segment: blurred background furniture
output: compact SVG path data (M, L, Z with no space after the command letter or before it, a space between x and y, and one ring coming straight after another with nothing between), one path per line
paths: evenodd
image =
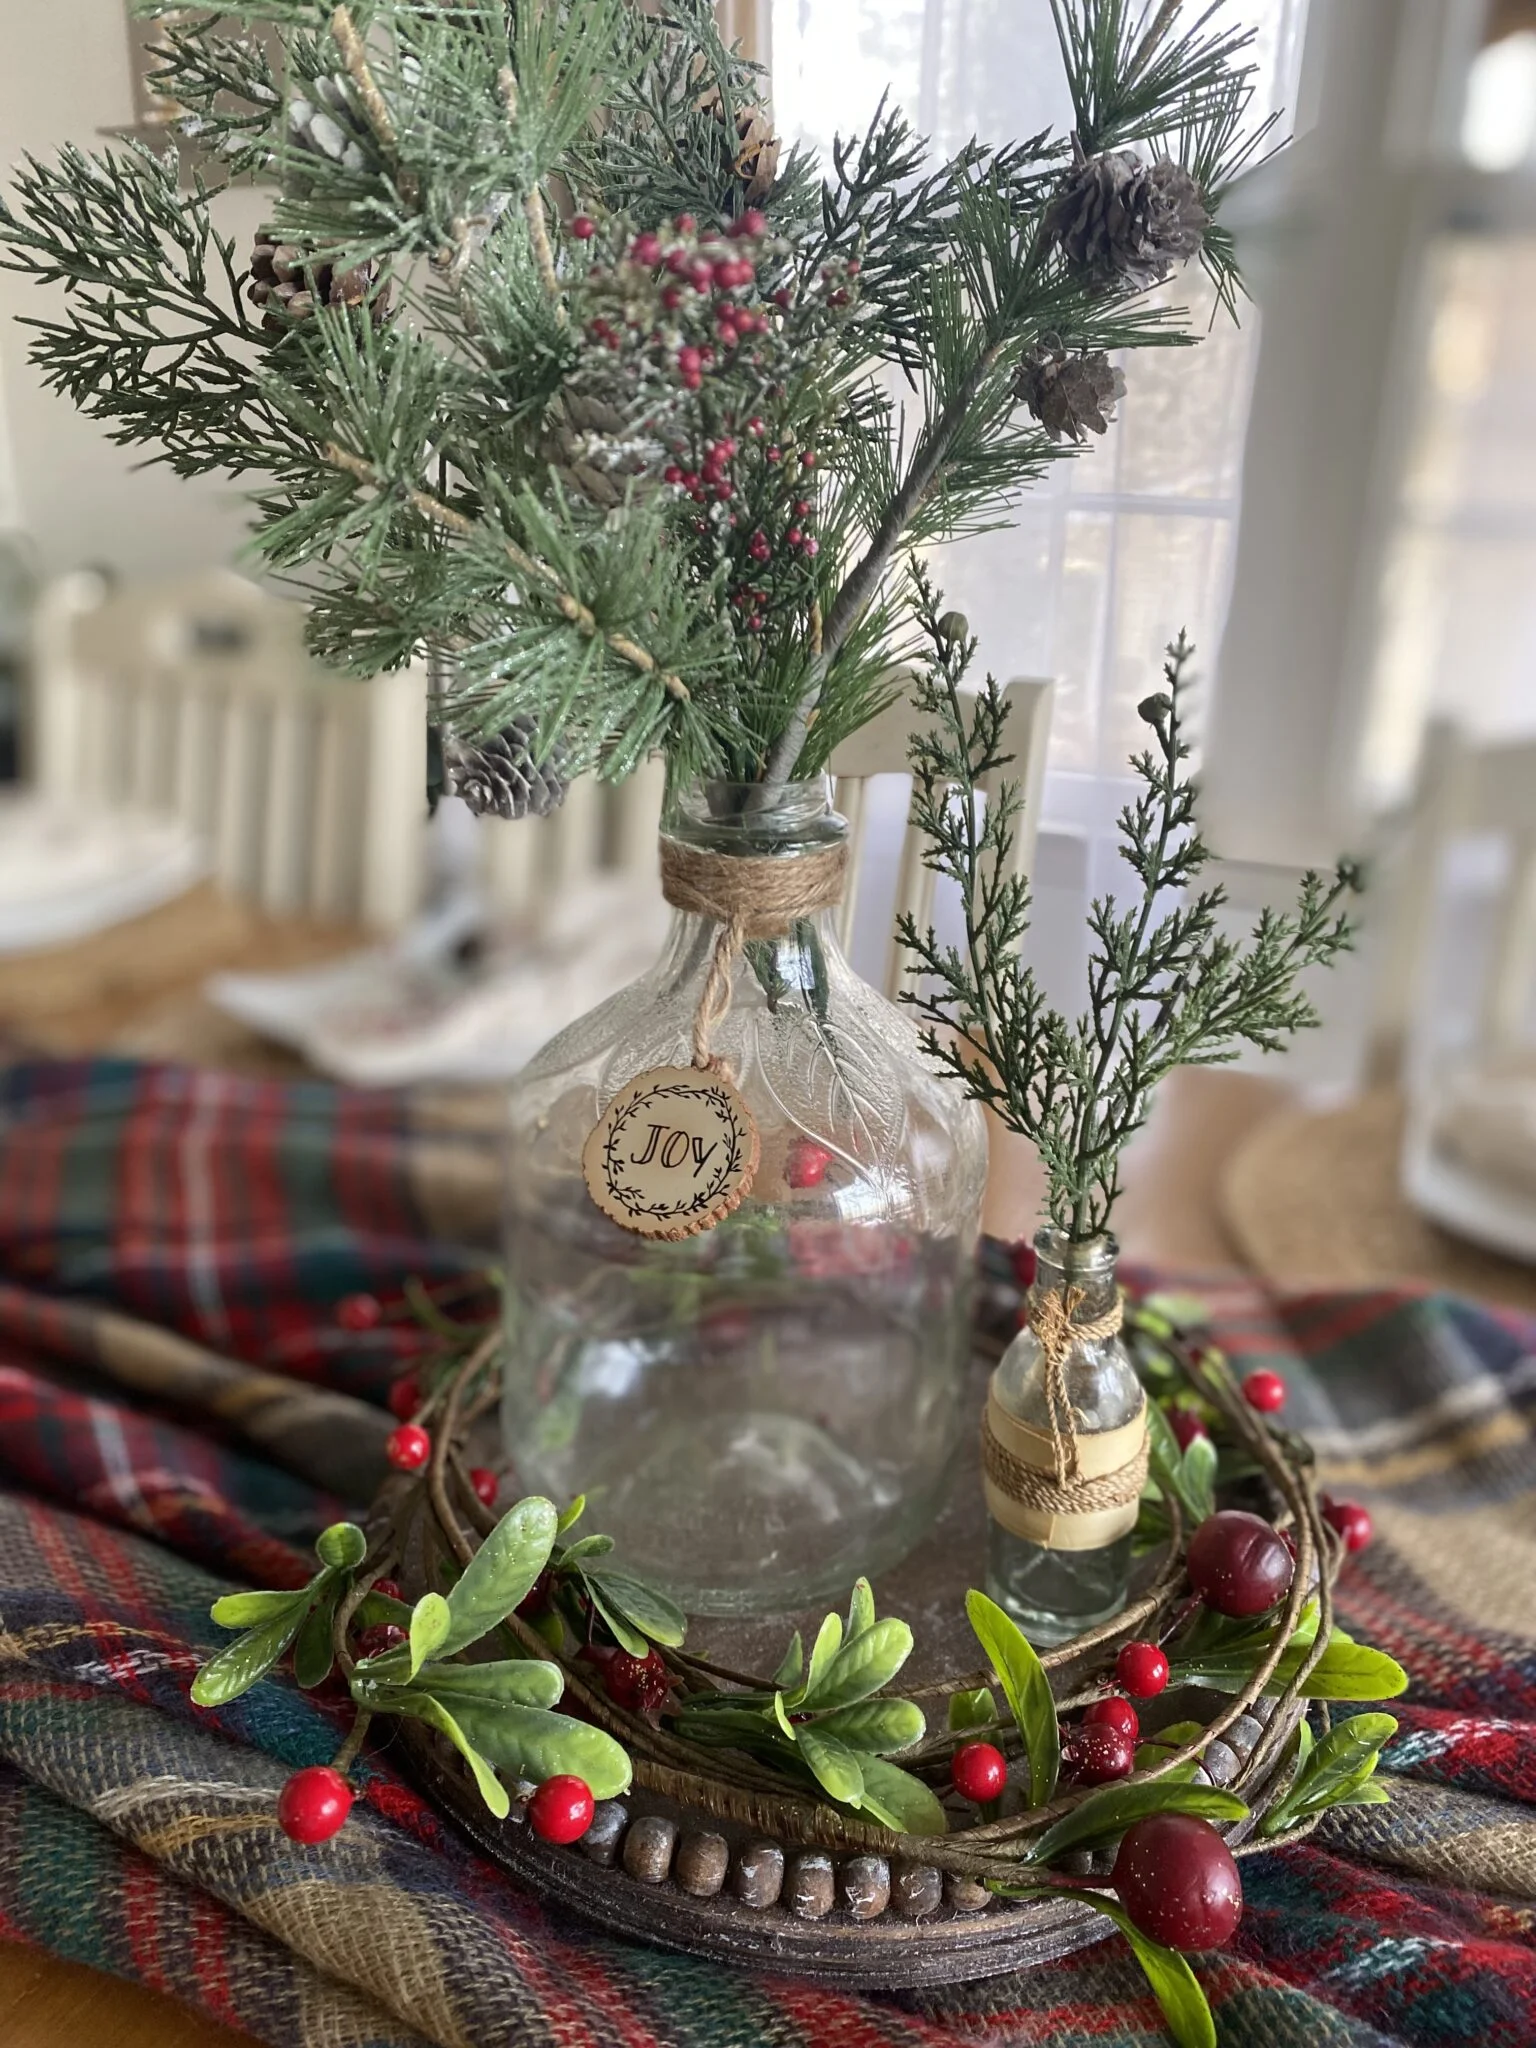
M1437 720L1427 735L1415 794L1384 839L1368 909L1369 983L1362 1063L1366 1091L1324 1108L1290 1105L1241 1144L1224 1172L1225 1218L1248 1261L1281 1284L1371 1285L1396 1276L1530 1306L1536 1301L1536 740L1475 741L1461 727Z

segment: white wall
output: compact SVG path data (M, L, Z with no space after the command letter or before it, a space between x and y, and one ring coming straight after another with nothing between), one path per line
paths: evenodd
M244 537L245 515L239 490L218 477L183 482L165 469L137 467L146 451L118 448L66 399L44 391L26 358L28 331L16 324L19 315L58 314L64 294L0 272L0 525L19 527L31 537L41 570L50 574L89 562L109 563L130 574L161 574L234 561ZM127 0L0 0L0 162L6 176L23 151L48 160L64 141L101 149L103 129L127 125L134 115ZM218 222L242 250L252 241L264 202L258 189L228 193L219 202Z

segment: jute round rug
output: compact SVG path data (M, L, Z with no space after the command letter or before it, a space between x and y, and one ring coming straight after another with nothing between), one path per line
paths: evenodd
M1449 1235L1420 1215L1401 1193L1398 1171L1405 1109L1398 1091L1381 1089L1331 1112L1287 1110L1264 1122L1237 1149L1221 1178L1222 1216L1248 1263L1278 1287L1366 1287L1397 1282L1421 1283L1536 1311L1536 1267L1517 1263Z

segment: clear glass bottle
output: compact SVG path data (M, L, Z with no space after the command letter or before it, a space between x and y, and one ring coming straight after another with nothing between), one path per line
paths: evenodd
M689 1063L693 1019L721 927L712 918L680 910L654 969L549 1042L513 1086L508 1248L505 1442L521 1483L560 1500L581 1489L592 1499L591 1524L616 1538L624 1565L658 1579L695 1613L771 1612L831 1597L901 1557L930 1523L962 1425L974 1255L987 1160L981 1112L923 1060L913 1024L850 969L826 910L792 922L780 936L749 942L712 1042L759 1126L760 1164L747 1199L716 1227L676 1243L640 1237L610 1221L589 1197L580 1166L584 1141L610 1099L646 1069ZM847 835L823 778L790 786L764 809L759 788L713 784L687 792L670 806L665 832L715 853L784 857L826 849Z
M987 1590L1015 1619L1036 1647L1054 1647L1116 1614L1128 1596L1135 1503L1106 1519L1122 1523L1120 1531L1085 1548L1049 1547L1012 1532L993 1514L990 1521ZM1066 1393L1079 1439L1132 1427L1144 1411L1145 1393L1119 1334L1102 1339L1074 1339L1064 1362ZM1059 1229L1046 1227L1034 1237L1038 1265L1029 1298L1031 1304L1050 1291L1078 1290L1077 1321L1097 1320L1114 1306L1116 1241L1108 1235L1075 1244ZM1012 1341L994 1373L991 1391L1005 1413L1041 1432L1050 1433L1043 1353L1028 1321Z

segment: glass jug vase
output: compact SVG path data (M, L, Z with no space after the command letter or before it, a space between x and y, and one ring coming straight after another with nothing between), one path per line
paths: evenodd
M592 1501L590 1525L615 1537L623 1565L660 1581L694 1613L772 1612L831 1597L898 1560L929 1524L962 1426L974 1252L987 1158L981 1112L924 1062L913 1025L848 966L825 907L745 940L708 1042L758 1126L759 1164L745 1199L714 1226L675 1242L636 1235L599 1210L582 1176L583 1145L609 1102L643 1071L689 1065L704 988L720 949L722 923L696 909L678 909L662 955L649 973L552 1039L513 1084L506 1284L505 1442L521 1483L562 1501L580 1490ZM790 862L840 847L847 832L821 779L786 786L767 803L759 786L709 784L670 805L663 842L720 857Z

